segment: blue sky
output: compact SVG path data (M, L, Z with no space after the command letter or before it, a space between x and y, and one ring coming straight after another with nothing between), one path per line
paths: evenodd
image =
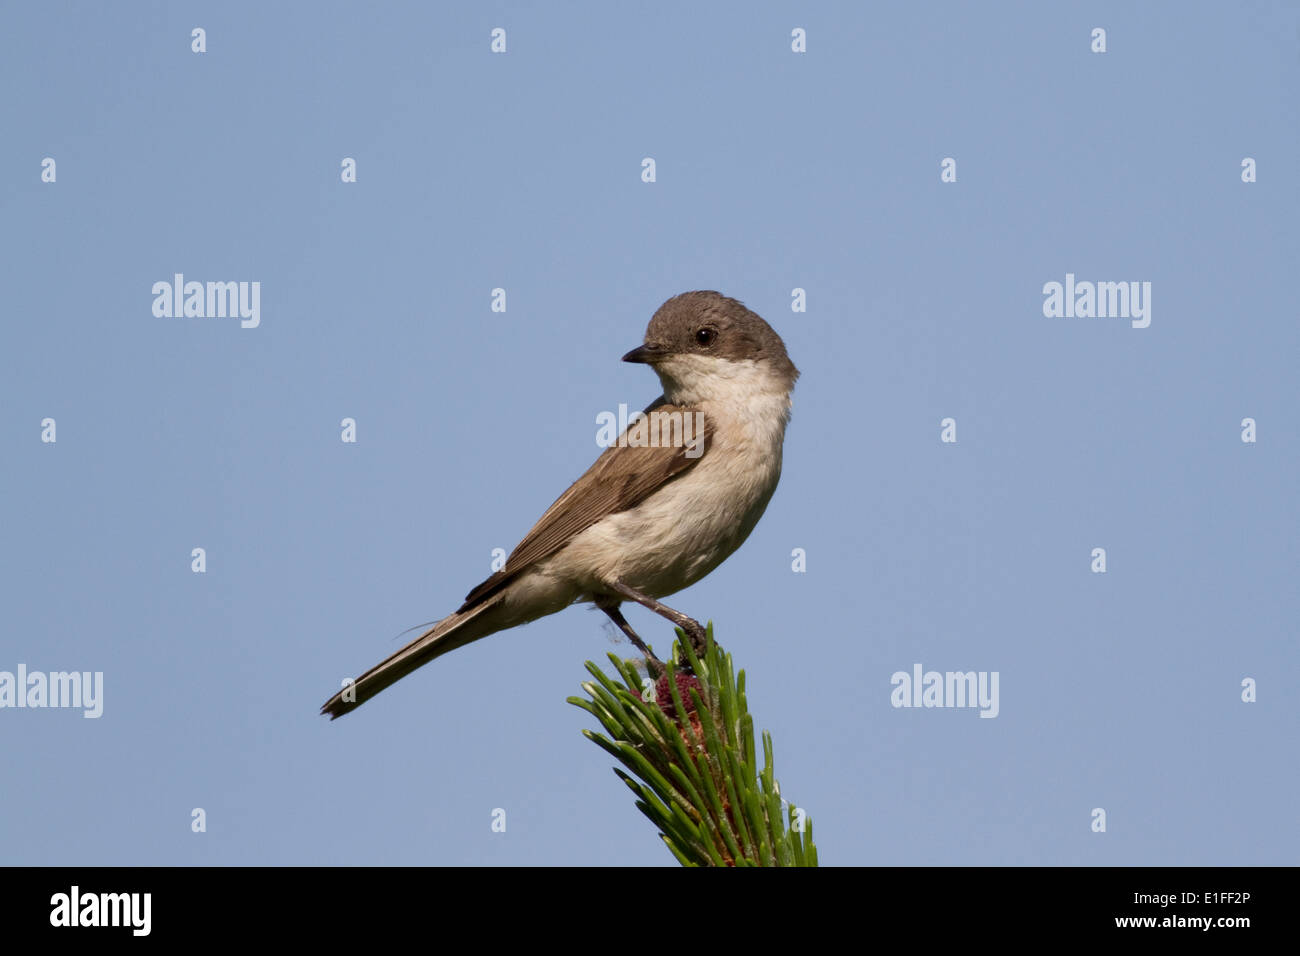
M10 4L0 34L0 262L7 299L0 377L4 414L0 670L103 672L103 716L67 709L0 709L0 862L18 864L674 864L565 699L578 691L585 661L618 649L601 614L581 606L447 655L334 724L316 714L339 683L398 648L397 632L448 613L596 456L596 415L658 395L650 370L618 362L671 294L705 287L739 298L778 329L800 371L779 491L749 541L716 572L668 602L714 627L748 677L751 712L774 737L782 791L811 814L823 864L1295 864L1298 714L1296 229L1300 12L1291 4L693 5L139 4ZM192 280L260 282L260 320L155 317L151 287L180 273ZM892 674L924 669L999 673L1000 711L891 707ZM1044 284L1076 280L1151 282L1151 322L1044 316ZM628 619L660 648L668 628L635 607ZM494 27L506 29L507 52L489 51ZM340 441L342 419L356 419L357 442ZM791 52L793 28L806 29L807 53ZM356 159L357 182L340 181L343 158Z

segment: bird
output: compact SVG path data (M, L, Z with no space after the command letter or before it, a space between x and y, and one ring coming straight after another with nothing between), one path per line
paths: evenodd
M653 313L642 344L621 357L624 362L646 364L658 375L663 391L542 515L498 570L469 592L462 605L401 649L343 686L320 709L333 720L351 711L428 662L482 638L584 602L600 608L650 661L658 662L619 610L624 602L639 603L680 627L698 650L704 647L705 631L698 621L659 601L701 580L741 546L761 518L781 478L784 437L791 414L793 386L799 375L780 336L765 320L735 299L703 289L672 296Z

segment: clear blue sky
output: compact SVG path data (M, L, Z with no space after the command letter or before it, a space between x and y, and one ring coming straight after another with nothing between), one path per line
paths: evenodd
M749 542L716 572L670 602L715 627L748 676L756 724L773 732L782 791L810 812L824 864L1296 864L1298 853L1297 316L1300 13L1294 4L654 4L134 4L8 4L0 31L0 270L6 295L0 368L3 431L0 670L104 672L104 712L0 709L0 862L26 864L674 864L565 699L614 644L601 614L581 606L450 654L332 725L316 712L341 681L393 651L399 630L446 615L596 455L596 414L658 395L651 371L619 362L666 297L700 287L739 297L779 330L800 370L781 486ZM891 707L892 673L924 669L999 672L1001 713ZM152 285L179 272L194 281L260 281L262 321L154 317ZM1152 322L1043 316L1044 283L1077 280L1151 282ZM649 611L628 610L635 627L662 648L669 632ZM493 27L507 30L507 53L488 51ZM1092 28L1107 29L1107 53L1090 52ZM342 158L356 158L358 182L340 182ZM939 182L944 157L957 160L957 183ZM358 442L339 441L344 417L357 420ZM945 417L957 420L957 444L939 441ZM207 52L191 53L191 28L205 28ZM1242 158L1256 159L1258 182L1241 182ZM1093 807L1107 810L1107 833L1091 832ZM494 287L508 290L505 314L489 309ZM807 30L807 53L790 51L793 28ZM641 182L642 158L656 159L657 182ZM41 442L42 419L56 419L57 443ZM207 573L190 571L194 547L206 549ZM491 832L492 809L507 810L506 833Z

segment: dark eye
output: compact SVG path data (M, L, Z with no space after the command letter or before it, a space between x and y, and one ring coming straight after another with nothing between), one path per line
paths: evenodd
M703 347L707 347L711 345L716 337L716 331L710 328L701 328L695 334L695 339L698 344Z

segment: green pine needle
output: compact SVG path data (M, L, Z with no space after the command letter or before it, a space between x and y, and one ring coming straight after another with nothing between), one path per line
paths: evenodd
M669 851L683 866L817 866L811 819L792 804L784 804L774 772L772 739L767 732L762 733L763 768L757 767L753 720L747 709L744 672L735 673L731 656L714 643L712 623L707 628L708 646L701 661L680 629L672 660L682 653L700 685L689 687L689 701L683 698L673 663L665 664L673 713L689 719L672 718L655 702L641 699L641 678L634 663L609 655L619 682L590 661L585 666L594 679L581 684L589 699L570 697L568 701L593 715L608 735L586 730L584 734L623 765L613 771L635 795L637 808L656 826Z

